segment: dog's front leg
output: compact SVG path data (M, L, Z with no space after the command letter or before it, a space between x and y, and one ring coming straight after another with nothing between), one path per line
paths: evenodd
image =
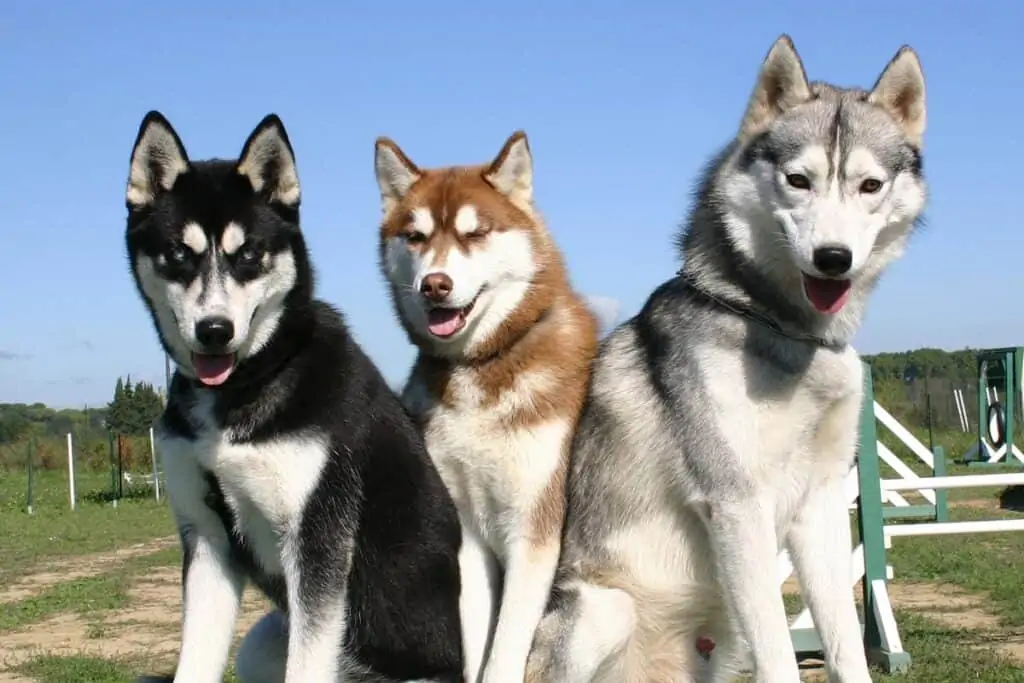
M798 510L789 532L787 542L805 599L813 617L823 645L826 668L832 680L841 683L871 683L851 583L851 542L850 521L843 486L843 480L853 460L857 435L860 394L839 404L827 415L815 444L816 461L824 472L811 485L811 489Z
M231 560L227 533L219 523L208 510L198 510L201 519L194 523L179 521L184 552L182 644L179 661L174 679L175 683L219 683L225 671L244 585L244 577L239 573Z
M229 533L222 520L210 505L210 483L193 459L180 451L181 441L163 437L159 445L164 454L164 466L171 509L180 534L183 552L182 585L183 592L181 649L174 683L220 683L226 668L245 580L232 556Z
M743 497L732 494L721 495L708 501L706 511L706 520L715 557L717 573L727 605L738 630L750 647L758 683L800 683L799 673L775 571L778 546L773 503L755 496Z
M285 683L333 683L342 680L343 652L347 614L347 586L351 557L351 548L321 548L319 553L304 552L297 533L295 538L287 540L284 544L285 567L288 601L288 639ZM310 544L323 543L322 539L311 539Z
M542 541L527 537L514 540L507 554L501 603L489 658L484 672L483 683L524 683L526 664L537 627L543 615L549 596L559 557L559 545L557 537Z

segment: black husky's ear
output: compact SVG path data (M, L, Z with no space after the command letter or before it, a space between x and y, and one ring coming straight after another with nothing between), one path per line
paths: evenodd
M754 90L750 97L741 126L740 135L745 137L753 135L762 130L781 114L795 106L811 99L811 90L803 64L790 37L784 34L778 38L769 51L762 64Z
M140 126L132 152L126 196L127 205L134 209L142 208L151 204L159 193L170 190L179 176L190 168L187 155L179 137L165 117L157 111L150 111L144 118Z
M237 172L248 178L255 192L262 194L270 201L278 203L289 208L297 208L300 202L300 187L294 153L282 122L276 114L268 114L256 127L244 144L237 166Z

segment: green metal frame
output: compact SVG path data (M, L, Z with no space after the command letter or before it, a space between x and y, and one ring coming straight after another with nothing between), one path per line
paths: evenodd
M1021 381L1024 376L1024 347L1004 347L978 350L977 357L978 419L977 428L977 449L973 456L963 458L969 467L979 467L1010 464L1014 444L1015 422L1017 403L1021 394ZM1001 391L1006 418L1006 442L1007 455L1001 463L990 463L985 460L987 437L987 391L988 387L995 387ZM1001 381L990 381L988 367L995 363L1001 364L1005 371Z
M875 580L887 581L887 556L883 528L885 515L883 511L874 406L873 384L870 365L864 364L864 406L861 413L860 440L857 462L859 484L858 513L858 528L860 540L864 545L865 574L862 580L862 589L864 605L864 642L869 661L887 673L904 671L910 668L911 660L908 652L889 652L883 648L882 626L876 617L876 597L872 586Z
M872 378L870 366L864 363L864 395L860 421L860 433L857 460L859 495L857 503L857 522L859 539L864 547L865 572L861 584L864 610L862 628L866 653L870 663L888 673L906 672L911 667L911 655L904 651L890 651L885 648L886 638L883 633L884 627L876 615L876 604L879 598L875 593L875 586L887 584L888 566L883 525L887 519L931 519L945 522L948 518L948 502L946 491L936 491L935 505L921 505L899 508L883 506ZM815 628L790 630L795 653L799 659L821 655L822 645ZM934 459L934 476L944 476L946 472L946 454L940 446L933 449Z

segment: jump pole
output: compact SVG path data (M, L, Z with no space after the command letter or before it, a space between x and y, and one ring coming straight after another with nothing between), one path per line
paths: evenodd
M74 468L73 445L73 437L71 432L67 432L67 451L68 463L69 485L69 495L70 507L72 511L76 509L75 474Z
M160 494L159 471L157 465L157 456L155 450L154 428L150 426L149 431L149 440L151 451L151 456L152 462L155 499L158 503L160 500Z
M861 414L859 447L857 458L859 493L857 504L857 520L860 538L864 546L864 575L862 581L864 604L864 644L868 659L887 673L904 672L910 668L912 658L903 649L887 592L887 558L883 511L872 375L870 365L862 362L864 389L864 399Z

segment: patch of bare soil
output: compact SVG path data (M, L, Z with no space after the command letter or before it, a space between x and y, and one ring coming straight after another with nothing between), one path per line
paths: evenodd
M970 630L995 631L1000 627L998 618L984 610L985 598L981 596L967 592L955 586L937 583L894 581L888 584L889 597L895 607L914 611L942 625L953 628L962 628Z
M1024 634L1007 634L1002 629L998 618L984 609L985 597L948 584L924 582L893 581L888 583L889 596L894 608L916 612L941 625L951 628L961 628L979 633L986 649L993 648L1012 661L1024 664ZM827 679L823 667L823 662L816 660L807 660L801 664L803 681L822 681ZM792 576L783 585L783 594L800 595L799 585Z
M0 666L10 668L41 654L61 656L79 655L107 658L144 658L150 669L173 668L179 645L178 634L181 604L180 570L174 566L151 571L134 583L129 592L130 602L127 608L89 620L73 614L61 614L20 631L5 633L0 641ZM243 601L242 611L235 631L238 639L266 612L267 604L255 591L247 591ZM0 677L0 683L12 683L26 680L17 678L5 679Z
M151 554L178 545L179 541L175 535L129 546L110 552L79 556L48 562L37 571L22 577L0 591L0 604L20 601L37 595L53 585L95 576L109 570L115 565L131 558Z

